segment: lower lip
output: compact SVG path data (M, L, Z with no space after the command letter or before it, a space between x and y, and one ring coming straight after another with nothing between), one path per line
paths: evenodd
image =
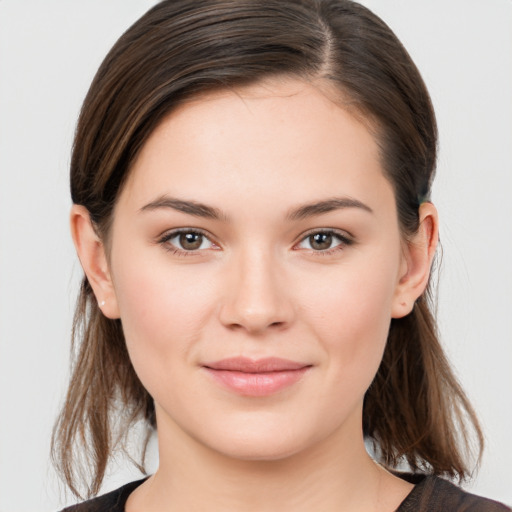
M266 396L274 394L297 383L304 375L310 367L305 367L294 370L290 370L255 373L248 373L237 371L217 370L206 367L207 372L218 382L225 387L238 394L245 396Z

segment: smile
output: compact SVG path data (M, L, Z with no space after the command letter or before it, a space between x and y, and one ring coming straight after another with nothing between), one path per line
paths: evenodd
M231 358L204 365L203 367L214 380L224 387L240 395L257 397L272 395L298 382L311 367L311 365L278 358L268 358L257 360L253 360L246 358Z

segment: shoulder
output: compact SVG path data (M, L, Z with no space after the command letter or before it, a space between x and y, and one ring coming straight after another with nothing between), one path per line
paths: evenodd
M426 476L419 481L405 500L397 510L397 512L443 512L448 510L451 512L511 512L512 509L498 502L477 496L463 490L447 480L434 476Z
M126 502L130 494L147 479L145 478L140 480L129 483L115 490L101 496L89 500L82 503L65 508L60 512L104 512L108 510L110 512L124 512Z

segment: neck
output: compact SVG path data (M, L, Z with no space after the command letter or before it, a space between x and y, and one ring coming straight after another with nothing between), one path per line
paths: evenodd
M365 450L361 427L355 424L351 432L339 432L307 449L277 460L242 460L224 455L192 439L174 425L164 428L159 424L159 445L160 463L158 471L130 497L126 508L128 512L139 510L154 511L158 510L217 511L270 511L293 510L297 512L314 510L379 511L394 510L409 491L411 487L387 473L370 458Z

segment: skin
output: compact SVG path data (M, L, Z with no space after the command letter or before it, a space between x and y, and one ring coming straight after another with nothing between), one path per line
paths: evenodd
M156 474L129 496L127 512L171 510L299 510L394 511L412 487L384 470L367 456L362 435L362 399L380 364L391 319L407 315L426 286L437 239L437 213L430 202L420 206L420 230L407 243L400 232L392 186L383 174L376 142L366 126L326 95L321 87L294 80L281 80L213 94L182 106L160 124L143 147L116 205L108 252L92 228L86 209L74 205L70 223L80 259L106 317L122 319L128 350L138 376L155 401L158 427L160 465ZM218 385L204 369L206 362L237 356L285 358L311 365L298 383L265 397L242 396ZM350 205L290 218L291 211L334 198L351 201ZM178 211L169 198L204 204L216 210L217 219ZM197 250L180 244L179 227L202 232ZM315 245L311 235L326 230L333 232L331 244Z

